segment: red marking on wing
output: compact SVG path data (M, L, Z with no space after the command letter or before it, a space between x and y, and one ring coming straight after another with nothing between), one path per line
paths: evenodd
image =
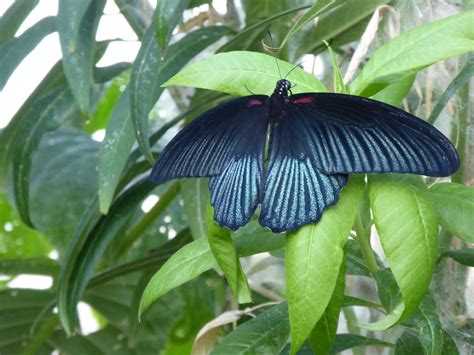
M310 97L303 97L305 98L301 98L294 101L294 103L299 104L307 104L312 103L316 100L314 98Z
M262 105L263 102L259 100L255 99L252 99L248 101L248 105L251 106L257 106Z

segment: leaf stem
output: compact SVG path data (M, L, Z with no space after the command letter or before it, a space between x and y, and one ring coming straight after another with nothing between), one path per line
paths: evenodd
M454 182L460 183L464 183L465 176L466 150L466 138L468 129L469 121L469 83L465 83L461 89L460 88L459 96L461 104L457 115L458 119L458 123L453 127L453 131L457 133L457 140L456 144L461 163L460 167L456 174L453 175L452 180Z
M375 279L378 271L378 266L374 255L373 250L370 244L370 228L364 228L361 218L361 214L359 212L355 221L354 227L356 234L356 238L355 238L359 245L363 257L371 274L372 274Z

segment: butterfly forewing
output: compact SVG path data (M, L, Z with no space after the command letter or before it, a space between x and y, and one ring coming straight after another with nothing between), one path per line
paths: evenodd
M293 123L293 116L283 113L281 117L271 123L271 133L269 145L269 158L263 194L260 218L260 223L275 232L292 231L303 225L319 220L325 208L336 203L341 189L346 183L347 177L341 174L327 175L318 171L308 152L305 142L301 140L301 133Z
M222 172L231 159L241 152L243 146L251 146L251 149L257 149L254 136L259 134L256 130L257 121L265 117L267 97L262 95L255 95L235 99L220 105L208 111L180 131L164 149L153 169L151 175L151 179L156 182L160 182L174 178L187 177L202 177L218 175ZM265 137L266 126L261 134Z
M325 93L292 95L287 110L302 139L306 142L312 158L319 169L327 174L342 173L410 173L431 176L449 176L459 168L459 160L455 149L449 140L441 133L429 124L415 116L395 107L374 100L348 95Z

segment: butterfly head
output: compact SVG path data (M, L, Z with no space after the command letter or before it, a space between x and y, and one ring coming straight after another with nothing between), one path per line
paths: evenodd
M282 79L277 82L276 87L274 91L274 93L279 95L282 96L287 97L289 91L291 94L291 83L290 81L285 79Z

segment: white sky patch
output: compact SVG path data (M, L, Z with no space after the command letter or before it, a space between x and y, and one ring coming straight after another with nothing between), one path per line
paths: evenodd
M94 141L101 142L104 140L106 131L104 130L106 129L100 129L96 131L91 135L91 137Z
M58 260L59 259L59 255L57 250L52 250L48 255L49 258L54 260Z
M78 307L78 314L82 332L85 335L95 332L100 329L100 325L93 313L92 308L88 304L83 302L79 302Z
M156 204L159 200L159 196L153 194L149 196L142 202L141 208L144 213L148 213Z
M223 14L225 14L227 11L227 5L226 1L218 0L213 0L212 5L218 13Z
M42 290L51 288L53 282L53 278L49 276L41 275L22 274L16 277L8 283L8 288L37 289Z
M324 71L324 64L320 56L315 56L311 54L307 54L303 56L302 61L303 68L304 70L317 76L317 77L321 77Z

